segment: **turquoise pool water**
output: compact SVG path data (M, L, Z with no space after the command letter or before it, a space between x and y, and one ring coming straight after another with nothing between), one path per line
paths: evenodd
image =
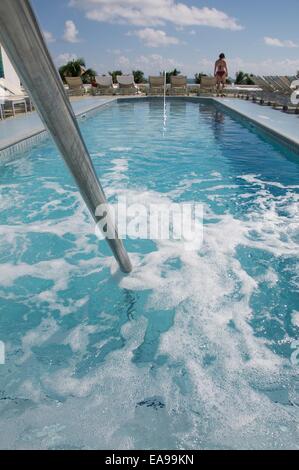
M96 167L110 201L125 194L129 201L148 204L160 202L198 202L204 205L204 242L200 251L188 255L179 242L128 240L126 244L134 264L134 272L129 276L120 275L106 245L96 238L92 221L56 149L49 139L26 154L0 164L0 339L6 345L6 364L0 366L0 448L157 449L298 448L299 367L291 362L292 346L299 337L299 249L299 157L270 140L257 130L207 102L199 104L170 99L167 105L167 128L163 133L163 103L159 100L114 104L79 122Z

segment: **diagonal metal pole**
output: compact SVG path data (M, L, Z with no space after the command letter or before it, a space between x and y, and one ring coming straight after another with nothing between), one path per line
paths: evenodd
M78 126L76 118L66 94L61 80L52 60L31 6L29 0L0 0L0 40L22 81L31 95L34 102L45 125L51 134L77 184L81 194L87 206L95 221L99 222L100 218L96 216L96 209L100 204L108 204L103 189L97 177L88 151ZM108 215L109 225L107 233L116 235L111 239L107 239L111 249L122 271L128 274L132 269L132 265L122 242L118 237L117 228L113 225Z

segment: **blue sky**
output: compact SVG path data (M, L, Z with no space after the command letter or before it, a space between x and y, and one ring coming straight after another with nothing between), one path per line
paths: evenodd
M213 73L213 63L221 51L225 52L228 59L231 77L240 69L253 73L266 74L294 74L299 68L299 36L298 19L299 9L298 0L251 0L247 2L234 0L86 0L31 0L48 42L49 47L56 64L60 65L73 57L84 57L88 67L92 67L100 74L113 69L122 69L125 73L135 69L142 69L147 74L177 67L191 78L197 72Z

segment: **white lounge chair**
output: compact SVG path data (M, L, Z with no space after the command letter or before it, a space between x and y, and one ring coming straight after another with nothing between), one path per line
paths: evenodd
M260 87L263 91L263 92L268 93L275 92L276 90L275 86L266 81L263 77L253 75L252 78L255 84Z
M105 95L112 95L115 93L115 89L113 87L113 81L111 76L110 75L108 76L96 76L95 78L97 86L95 89L96 94Z
M280 93L284 91L284 90L281 85L281 84L277 82L278 81L273 78L275 77L269 76L263 76L263 78L267 83L270 87L272 87L274 93L278 92Z
M154 95L162 95L164 94L164 90L165 80L163 76L149 76L149 87L148 94L153 96Z
M69 88L67 91L70 96L81 96L85 94L85 90L81 77L65 77L66 82Z
M133 95L138 93L138 90L135 84L133 75L118 75L117 77L117 81L119 85L119 87L118 92L123 95Z
M16 85L9 82L6 79L2 78L0 80L0 87L5 90L8 94L9 95L15 95L19 96L24 95L24 92L22 88L17 86Z
M216 78L214 77L206 77L202 76L201 79L199 94L199 95L204 94L212 94L215 92L216 88Z
M256 91L250 94L248 92L247 99L251 99L259 104L263 106L271 106L276 109L280 109L287 112L290 107L290 93L286 93L286 88L279 79L278 81L276 76L268 76L262 77L253 75L252 78L255 84L260 87L261 91Z
M183 96L188 94L187 85L187 77L185 76L180 75L176 76L171 76L170 78L171 86L169 92L170 95L183 95Z
M290 83L286 76L273 76L272 78L280 85L282 92L288 95L292 94L291 93L291 81Z
M0 99L1 111L0 110L1 118L1 119L5 119L6 115L10 115L14 116L19 112L24 112L27 114L28 111L26 99L23 97L4 97Z
M25 99L27 107L27 111L28 109L32 111L34 107L30 97L22 87L19 87L7 81L7 80L3 78L1 79L0 80L0 97L4 96L8 98L12 98L16 101L19 101Z

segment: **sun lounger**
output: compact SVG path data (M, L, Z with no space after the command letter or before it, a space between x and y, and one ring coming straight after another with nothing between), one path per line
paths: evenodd
M282 94L290 95L291 91L290 86L290 84L282 79L282 77L278 76L267 76L263 78L271 85L272 85L275 91L276 92Z
M0 82L0 88L5 91L7 95L23 95L24 93L21 87L17 87L16 85L12 84L5 79L1 77Z
M253 75L252 78L252 79L257 86L262 90L262 93L272 93L276 91L274 86L267 81L262 77ZM261 94L260 92L259 94Z
M69 96L81 96L85 94L85 91L81 77L65 77L65 79L69 88L67 91Z
M170 78L171 86L169 92L169 94L174 96L177 95L183 95L183 96L188 94L187 83L187 78L188 77L179 75L177 76L173 76L173 74Z
M291 84L295 81L299 79L299 75L297 76L284 76L283 78L285 79Z
M262 77L258 76L252 76L254 82L261 90L247 93L246 98L255 102L263 106L272 106L274 109L281 110L287 113L294 113L299 114L299 107L291 103L291 86L290 77L274 76L266 76ZM238 94L238 97L244 97L244 95L242 96Z
M202 76L201 79L199 94L199 95L206 94L211 94L215 93L216 87L216 78L214 77L206 77Z
M274 76L276 77L272 77L279 83L283 90L286 94L291 94L291 83L286 76Z
M266 83L271 87L273 92L282 92L282 89L279 83L272 78L274 77L268 76L264 76L263 78Z
M126 95L133 95L138 93L138 90L135 84L133 75L121 75L117 76L117 81L119 85L118 92L119 94Z
M95 78L97 86L94 90L96 94L105 95L111 95L115 94L115 90L113 87L113 81L111 76L110 75L108 76L96 76Z
M287 81L284 83L282 83L281 77L275 76L264 76L266 77L253 76L254 81L262 90L261 92L257 92L249 96L248 98L264 106L271 106L275 109L282 110L285 112L297 112L297 107L292 105L290 100L291 94L291 88L287 85Z
M0 95L14 98L17 100L21 99L25 99L26 100L27 110L28 110L32 111L34 107L30 97L29 96L23 88L10 83L6 79L2 78L1 80L0 78Z
M14 116L19 112L25 112L27 115L28 109L26 99L25 97L4 97L2 98L1 99L1 109L0 113L1 115L1 119L3 119L8 115Z
M274 84L273 81L265 80L264 77L252 75L252 79L255 85L259 87L259 90L255 90L251 92L247 91L246 95L246 99L250 100L251 98L255 102L257 102L262 105L273 105L273 104L277 98L277 85Z
M163 76L149 76L149 87L148 94L153 96L154 95L163 95L164 93L164 84L165 80Z
M264 93L260 101L260 104L264 104L273 106L274 108L279 109L287 110L291 104L290 102L291 90L290 85L288 81L279 76L266 76L262 78L269 87L270 87L271 91L268 91L264 89Z

